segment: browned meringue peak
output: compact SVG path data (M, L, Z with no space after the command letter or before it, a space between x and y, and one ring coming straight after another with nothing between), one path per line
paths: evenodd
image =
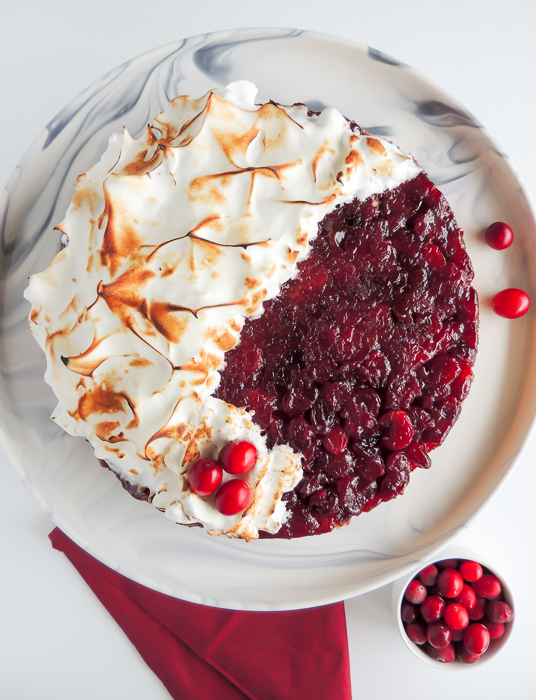
M88 438L95 450L122 478L151 491L153 502L177 522L200 522L210 531L254 538L259 529L276 531L286 516L281 494L293 488L301 477L300 454L278 449L267 452L262 435L247 413L213 398L226 352L237 343L245 318L261 314L263 301L276 296L282 284L296 274L296 265L306 255L321 219L339 203L380 192L418 174L418 165L386 140L353 132L348 122L334 108L309 116L305 106L255 105L256 87L242 80L195 99L185 96L174 99L139 138L113 136L103 158L77 181L76 194L60 228L69 241L47 270L32 277L25 296L32 302L31 329L48 357L46 377L59 401L53 417L67 432ZM242 516L221 516L209 502L188 491L187 474L192 455L209 456L235 437L259 444L262 466L252 475L255 505ZM209 441L199 427L211 425Z

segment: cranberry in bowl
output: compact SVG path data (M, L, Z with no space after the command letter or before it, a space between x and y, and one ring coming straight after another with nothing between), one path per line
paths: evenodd
M406 646L413 654L429 665L455 671L481 665L492 659L506 643L512 632L515 619L515 607L512 591L502 575L474 552L455 545L447 548L431 561L422 563L407 576L400 579L393 584L392 601L399 631Z

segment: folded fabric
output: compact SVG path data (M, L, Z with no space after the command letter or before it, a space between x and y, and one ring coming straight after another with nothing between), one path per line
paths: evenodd
M53 546L65 554L129 638L145 661L176 700L284 700L318 699L327 700L351 700L350 672L344 603L302 610L278 612L255 612L233 611L190 603L154 591L130 580L107 567L80 548L58 528L49 535Z

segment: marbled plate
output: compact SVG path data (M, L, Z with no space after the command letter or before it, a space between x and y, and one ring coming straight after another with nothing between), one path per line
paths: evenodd
M526 439L536 407L535 335L532 312L517 321L506 321L492 313L489 300L501 287L520 286L536 300L536 225L531 206L508 161L472 115L408 67L376 51L336 38L297 30L245 29L195 37L152 51L117 68L79 95L48 125L20 163L4 194L1 233L2 249L0 291L1 432L4 447L18 473L58 526L98 559L147 586L190 601L223 607L263 610L301 608L341 600L390 582L445 545L480 509L504 481ZM405 495L355 519L349 526L331 534L298 540L245 542L211 538L201 531L176 526L149 505L132 500L112 474L99 467L87 443L64 434L48 419L56 403L50 389L43 383L44 359L26 324L29 307L22 296L29 275L46 267L58 247L59 237L52 224L60 222L72 196L74 179L100 157L110 133L126 126L134 136L178 93L202 94L210 88L242 77L258 84L261 98L283 103L304 102L316 109L331 104L372 132L389 137L417 158L448 198L464 231L476 272L475 280L481 301L481 336L473 388L460 418L445 444L433 454L433 468L415 471ZM483 241L482 230L494 220L506 220L516 232L515 244L507 251L492 251Z

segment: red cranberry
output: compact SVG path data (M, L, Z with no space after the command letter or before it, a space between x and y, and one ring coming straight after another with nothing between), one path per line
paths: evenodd
M204 459L198 459L191 467L188 477L190 488L199 496L207 496L215 492L221 484L223 474L221 467L217 461L206 458Z
M281 409L290 416L297 416L302 414L311 404L302 393L292 388L283 396L281 403Z
M454 602L464 606L466 610L470 611L475 607L476 601L477 596L472 587L467 584L464 584L462 589L458 596L455 597Z
M450 627L449 628L451 632L451 642L457 642L463 640L463 637L465 632L465 628L459 629L457 629Z
M469 653L481 655L486 651L490 642L490 635L488 630L482 623L473 623L467 627L464 635L463 644Z
M438 570L436 566L432 564L428 566L421 570L418 576L421 581L427 586L431 586L435 585L438 574Z
M348 444L348 435L344 432L340 426L336 425L324 436L322 441L326 450L332 454L341 454Z
M492 622L499 623L507 623L512 621L514 616L512 608L504 601L498 600L493 600L488 603L486 607L486 615Z
M462 644L458 649L457 658L464 663L474 663L480 659L480 655L469 652Z
M445 265L445 258L443 254L439 248L434 244L427 244L423 250L423 254L428 263L433 267L437 268Z
M512 230L505 222L493 222L487 229L485 233L486 241L490 247L496 250L502 250L508 247L512 244L514 235Z
M404 596L407 601L414 604L419 605L424 601L427 595L427 589L421 582L415 579L410 582L407 588Z
M530 304L529 296L522 290L514 288L509 288L501 291L494 296L492 302L493 310L500 316L511 319L518 318L522 316L529 310Z
M439 574L437 580L437 585L440 592L443 596L450 598L456 597L461 591L463 587L463 579L460 573L456 569L450 568L445 568Z
M490 634L490 639L498 639L504 635L505 629L505 625L501 623L491 621L487 618L482 619L482 623L488 630Z
M441 561L437 563L437 567L440 571L441 570L448 568L457 569L458 565L458 560L453 558L450 559L446 559Z
M300 416L292 419L288 425L287 430L289 438L292 445L305 453L310 448L315 435L314 429L306 419Z
M501 584L498 578L491 574L484 574L481 578L473 583L473 588L476 594L484 598L494 598L500 595L501 591Z
M393 450L401 450L408 446L412 441L414 430L410 419L407 413L402 410L389 411L379 418L378 423L383 432L382 442L386 448Z
M401 608L401 614L402 620L406 623L410 623L415 621L418 616L419 608L415 605L406 600L403 600Z
M379 493L381 498L386 501L403 492L409 481L410 467L409 462L406 456L403 452L392 452L387 459L385 465L385 474L381 482Z
M241 474L251 470L255 465L257 458L257 449L251 442L236 440L225 445L220 452L219 459L222 467L227 473L234 474Z
M450 663L454 661L455 657L455 650L453 645L449 643L445 647L441 648L437 648L431 645L427 646L426 650L429 656L435 660L444 663Z
M422 603L420 609L421 614L424 620L429 623L439 620L442 616L445 609L445 602L441 597L432 595L427 597Z
M457 603L451 603L446 608L444 612L444 621L452 628L458 630L466 628L469 623L469 614L465 607Z
M470 619L474 621L482 619L484 616L487 603L486 599L485 599L480 596L476 596L475 602L472 608L468 609Z
M234 515L245 509L249 500L250 494L250 488L247 482L240 479L232 479L225 482L219 489L216 494L215 499L216 508L224 515Z
M406 627L406 632L410 640L414 643L420 645L424 644L427 640L426 631L425 627L422 622L416 621L417 622L409 623Z
M482 567L479 563L472 561L464 561L460 566L460 572L465 580L469 582L473 582L477 580L482 577L483 572Z
M445 647L451 642L451 633L449 627L444 622L436 621L428 625L426 632L428 642L434 647L440 649Z

